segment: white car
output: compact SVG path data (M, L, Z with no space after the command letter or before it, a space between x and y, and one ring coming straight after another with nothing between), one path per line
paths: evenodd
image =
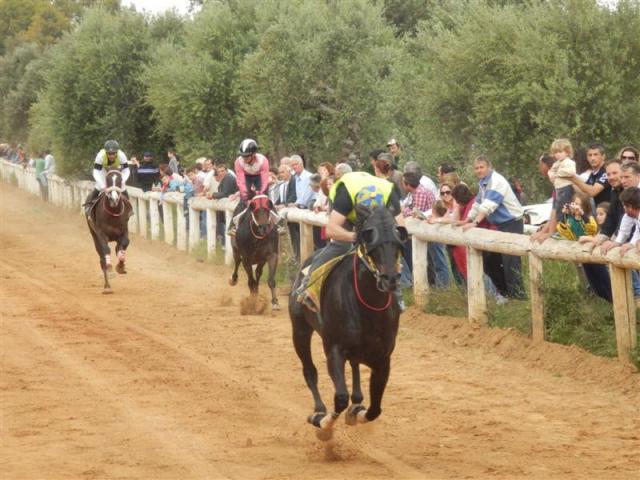
M540 226L549 220L552 210L552 199L550 198L545 203L523 206L524 212L524 232L528 234L534 233Z

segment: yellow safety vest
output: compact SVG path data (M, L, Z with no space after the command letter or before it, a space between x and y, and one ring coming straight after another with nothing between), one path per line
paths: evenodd
M344 184L352 200L353 205L362 204L373 207L386 205L393 189L394 184L387 180L376 177L366 172L353 172L345 174L337 181L333 185L329 195L329 199L334 202L338 185ZM347 219L354 223L356 218L355 207L347 214Z

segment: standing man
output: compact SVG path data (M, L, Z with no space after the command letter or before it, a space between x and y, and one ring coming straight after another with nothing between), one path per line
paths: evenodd
M176 152L175 148L170 148L167 153L169 162L168 163L169 168L171 168L173 172L182 175L183 172L181 170L180 159Z
M159 180L159 172L158 168L153 161L153 154L147 151L143 153L143 158L137 169L138 186L145 192L152 190L152 186Z
M611 187L608 181L605 166L605 162L606 158L604 146L599 143L591 143L587 148L587 160L591 167L591 173L585 182L577 174L569 178L573 183L577 187L583 192L593 198L596 206L601 203L609 200Z
M215 168L215 172L218 183L218 192L207 192L207 199L220 199L227 198L237 192L238 190L237 182L235 177L229 173L224 162L217 162ZM224 244L223 239L226 226L225 211L216 211L216 235L222 245Z
M310 181L311 173L304 168L304 164L302 158L298 155L291 155L291 167L294 173L292 178L295 188L293 192L289 188L288 197L288 204L300 208L306 208L309 201L312 196L313 192L310 185ZM288 226L295 258L298 263L300 262L300 225L291 221Z
M387 143L387 147L388 153L393 156L392 168L395 170L400 170L400 163L402 159L402 147L395 138L391 138Z
M465 220L461 222L464 230L476 227L482 220L486 219L497 227L498 231L523 234L523 209L506 179L492 168L492 164L486 156L480 155L475 159L474 168L476 175L479 180L479 190L474 204ZM521 261L520 256L502 255L504 276L507 289L507 296L518 299L524 299L525 293L521 270Z

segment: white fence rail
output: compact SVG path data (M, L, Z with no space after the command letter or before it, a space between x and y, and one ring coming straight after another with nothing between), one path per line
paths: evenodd
M409 218L407 226L413 242L413 270L415 299L418 305L424 305L428 296L427 267L427 243L432 242L466 246L468 254L468 320L483 323L487 322L487 304L483 280L483 267L482 250L527 257L529 265L529 288L532 317L532 336L535 341L544 341L544 293L542 287L542 258L580 263L608 264L612 284L613 306L618 356L621 361L628 361L637 343L636 313L631 280L631 269L640 269L640 256L634 250L621 258L618 248L610 250L606 256L591 251L587 245L561 240L535 244L530 241L528 236L473 228L467 232L449 225L431 225ZM180 250L189 251L200 241L200 212L205 212L207 253L210 258L216 251L216 212L224 212L227 225L237 202L227 200L208 200L201 197L189 199L185 212L184 194L175 192L162 195L158 192L144 192L138 188L128 187L135 214L130 220L129 227L131 232L153 240L160 240L162 230L164 241ZM81 211L81 205L93 187L93 182L82 181L70 182L52 174L49 178L49 201L61 207ZM300 223L300 251L303 259L313 251L313 226L326 225L327 215L296 209L285 209L280 212L291 222ZM0 173L3 181L16 183L20 188L39 195L39 186L33 168L24 168L3 160L0 164ZM229 237L225 235L225 262L230 265L233 261ZM164 213L161 221L160 204Z

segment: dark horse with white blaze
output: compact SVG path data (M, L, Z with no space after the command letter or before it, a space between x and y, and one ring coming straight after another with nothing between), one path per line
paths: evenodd
M108 278L113 269L110 254L109 242L116 242L116 251L118 262L115 269L118 274L126 274L125 263L125 252L129 244L128 231L128 220L132 212L132 206L123 193L123 185L121 171L113 170L106 173L106 188L99 196L94 205L89 207L87 214L87 221L94 243L97 252L100 258L100 263L104 278L104 284L103 293L112 293Z
M315 313L296 299L294 295L290 296L289 307L295 351L302 362L304 379L314 398L314 413L307 418L310 423L322 429L330 429L337 418L349 405L349 393L345 379L345 362L350 362L352 373L351 405L347 411L346 422L351 425L375 420L381 414L381 402L390 372L390 360L394 347L399 324L400 308L394 295L399 277L399 264L402 246L408 236L406 229L396 224L393 215L384 207L371 209L357 205L356 234L356 253L346 254L334 267L324 281L320 297L320 313ZM329 373L335 389L333 412L328 413L318 391L318 373L311 356L311 340L314 330L321 336ZM364 407L360 381L360 363L371 368L370 387L370 407ZM301 280L299 275L292 290L297 288ZM304 263L310 264L311 258Z
M235 264L233 273L229 282L232 286L237 284L239 266L241 262L248 277L248 286L251 294L257 294L261 275L265 264L268 263L269 274L268 285L271 291L271 301L273 310L279 308L275 287L276 285L275 277L278 261L278 252L279 238L274 219L274 205L266 195L256 195L248 201L247 209L238 221L236 235L232 239L233 252ZM254 277L253 265L256 265Z

